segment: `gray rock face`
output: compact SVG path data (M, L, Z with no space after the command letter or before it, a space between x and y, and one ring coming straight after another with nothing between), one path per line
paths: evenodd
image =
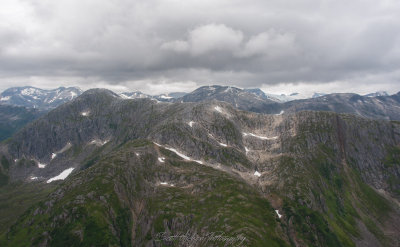
M45 111L40 111L36 109L32 109L23 107L19 107L10 105L0 105L0 142L10 137L17 131L28 123L36 119L45 113Z
M265 115L240 111L228 104L218 101L194 103L162 103L149 99L123 100L111 91L95 89L86 92L75 100L59 107L17 133L7 147L13 159L30 161L34 163L46 164L45 169L34 166L16 166L10 173L13 179L27 179L31 176L42 176L46 178L61 172L72 164L78 168L98 148L112 148L130 140L140 138L152 140L166 147L173 148L195 160L206 161L212 165L225 165L229 171L236 170L252 174L256 170L267 170L272 169L280 156L294 154L299 157L307 157L304 150L313 150L322 142L337 153L337 160L345 159L351 160L366 182L377 189L391 190L388 181L391 174L400 178L398 166L387 168L383 162L391 149L400 143L399 138L400 129L396 122L376 121L348 115L338 115L333 113L315 112L300 112L295 114ZM302 145L294 144L300 134L303 136ZM60 153L67 145L72 147ZM397 189L397 185L391 189Z
M312 99L298 100L285 103L281 108L286 112L295 112L307 110L320 111L332 111L338 113L348 113L368 118L379 119L396 120L400 120L400 93L390 96L382 96L372 97L362 96L355 94L331 94Z
M18 87L10 88L1 93L0 98L0 103L4 104L27 107L30 108L38 108L44 110L52 109L75 98L83 92L79 88L69 87L70 88L61 87L51 90L46 90L28 86L26 87Z
M232 87L214 86L202 87L183 97L175 100L175 102L200 102L212 100L228 102L238 109L260 113L273 114L279 114L283 112L288 113L292 113L309 110L314 111L330 111L338 113L348 113L364 117L376 119L400 120L400 92L394 95L388 96L381 96L385 94L377 94L362 96L355 94L328 94L326 95L320 94L313 98L298 100L294 100L286 102L281 102L268 96L259 89L241 89Z

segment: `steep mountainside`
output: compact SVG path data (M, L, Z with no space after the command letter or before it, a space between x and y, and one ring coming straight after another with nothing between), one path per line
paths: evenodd
M369 118L395 120L400 120L400 92L391 96L375 96L377 97L362 96L355 94L331 94L312 99L300 100L287 102L281 107L286 112L296 112L305 110L326 111L331 111L339 113L349 113Z
M330 111L338 113L346 113L358 115L364 117L376 119L400 120L400 92L391 96L375 96L371 95L365 96L361 96L357 94L336 94L318 95L312 98L299 100L293 100L282 103L279 100L267 95L260 90L254 89L241 89L232 87L214 86L202 87L188 94L181 98L175 100L175 102L202 102L212 100L217 100L227 102L231 104L238 109L260 113L272 114L293 113L306 110L319 111Z
M215 101L192 103L163 103L148 99L124 100L108 90L89 90L73 101L59 107L26 127L0 148L2 158L1 177L4 189L18 182L45 186L50 194L39 203L30 201L25 204L31 206L0 238L0 246L103 246L231 246L240 243L245 246L395 246L399 243L400 229L400 123L381 120L370 120L350 115L322 112L305 111L291 114L263 115L239 110L226 103ZM210 237L222 233L226 238ZM57 182L60 177L67 177L64 182ZM3 208L10 210L6 201Z
M12 106L8 105L0 105L0 142L10 137L17 131L28 123L36 119L45 113L44 111L40 111L36 109L31 109L23 107Z
M26 107L31 108L39 108L45 110L52 109L75 98L83 92L79 88L71 87L67 88L61 87L51 90L46 90L28 86L26 87L16 87L10 88L6 90L0 94L0 102L3 104Z

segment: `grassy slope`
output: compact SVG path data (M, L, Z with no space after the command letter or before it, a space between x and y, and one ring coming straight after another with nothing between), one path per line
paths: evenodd
M14 183L0 188L0 234L5 232L16 220L20 215L30 207L40 201L44 200L49 193L53 190L54 186L45 184L34 184Z
M287 245L279 236L279 221L269 203L253 188L239 180L219 171L190 162L183 162L171 153L165 164L161 166L156 162L157 158L154 147L143 142L130 142L86 170L80 172L65 181L47 202L42 202L25 213L11 229L7 235L3 235L0 241L0 246L34 246L46 242L52 246L128 246L134 241L138 246L157 239L157 234L168 231L172 234L184 234L188 229L200 235L215 232L224 232L225 236L245 236L247 246L283 246ZM175 183L176 187L154 186L162 178L167 178ZM224 241L214 241L213 246L224 246ZM176 246L182 245L177 240L169 244ZM140 158L135 157L135 152L141 152ZM209 246L211 243L203 243L202 246Z
M356 222L362 222L373 235L380 241L383 246L390 246L390 240L385 238L381 226L392 210L392 204L362 181L360 174L350 159L343 159L341 153L328 144L319 144L310 149L309 144L310 134L321 137L328 136L335 136L335 130L329 126L308 124L304 129L300 128L298 135L291 140L289 147L293 156L284 156L276 172L285 182L285 187L275 187L274 193L281 195L283 199L283 209L286 216L286 225L293 227L297 233L296 237L308 246L355 246L354 241L362 237Z

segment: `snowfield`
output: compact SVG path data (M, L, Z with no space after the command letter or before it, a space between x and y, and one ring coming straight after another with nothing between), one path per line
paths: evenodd
M50 183L57 180L63 180L69 176L75 168L69 168L65 170L59 174L59 175L49 179L48 181L47 179L47 183Z
M250 136L264 140L275 140L279 138L278 136L270 137L268 137L256 135L252 133L243 133L242 132L243 136L247 137L245 136Z
M43 164L39 162L38 163L38 168L42 168L41 169L45 168L47 164Z
M222 113L223 113L222 108L218 106L215 106L214 108L217 112Z
M6 101L10 100L11 97L9 96L4 96L6 97L2 97L0 100L2 101Z
M168 186L168 185L172 187L176 186L174 184L170 184L166 182L160 182L160 185L163 185Z
M109 141L110 140L101 141L103 140L96 139L94 140L92 140L89 144L95 145L98 146L102 146L108 143Z
M195 160L191 158L186 155L185 155L178 151L174 148L166 147L154 142L157 146L162 147L173 152L179 156L180 157L184 159L189 161L193 161L199 163L199 164L203 164L203 162L198 160ZM159 160L160 162L164 162L165 161L160 161L160 157ZM165 159L164 157L163 159Z

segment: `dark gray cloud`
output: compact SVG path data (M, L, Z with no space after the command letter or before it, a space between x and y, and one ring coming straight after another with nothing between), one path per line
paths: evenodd
M260 87L268 91L282 92L319 90L327 92L344 91L366 92L372 90L386 90L393 92L400 90L400 8L397 0L374 1L370 0L357 1L329 0L325 1L309 0L290 1L286 0L252 0L248 1L228 0L211 1L173 0L57 0L3 0L0 12L0 90L15 85L30 84L43 87L53 87L57 85L77 85L83 88L102 86L119 91L128 90L142 90L149 93L157 93L161 91L190 90L205 84L231 84L241 87Z

